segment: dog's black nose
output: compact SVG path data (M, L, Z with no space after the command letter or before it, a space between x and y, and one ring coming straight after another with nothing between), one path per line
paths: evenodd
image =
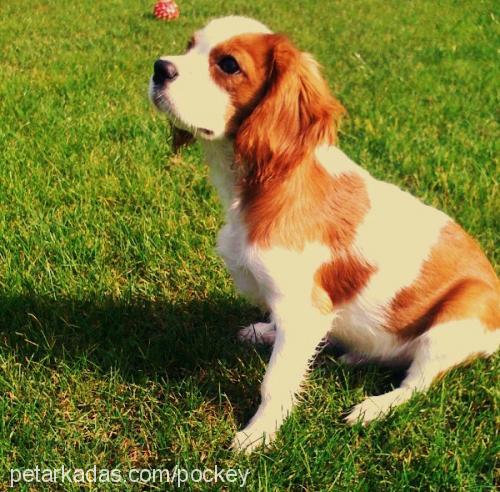
M153 81L155 84L162 85L167 81L171 81L175 79L178 75L177 69L174 64L167 60L158 59L154 64L154 70Z

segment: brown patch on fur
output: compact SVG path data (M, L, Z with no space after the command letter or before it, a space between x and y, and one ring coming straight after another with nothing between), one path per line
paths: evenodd
M328 295L331 301L332 307L349 301L357 295L368 282L373 273L375 273L376 268L361 261L353 255L347 255L347 256L336 259L329 263L322 265L315 275L315 284L319 284Z
M320 165L314 161L306 161L285 179L271 184L257 186L244 190L245 218L248 225L249 241L267 247L272 244L302 250L306 242L318 241L330 247L337 252L346 250L353 241L357 227L369 208L369 198L363 181L360 176L351 173L333 177Z
M322 312L331 312L334 306L349 300L357 294L367 283L375 268L362 262L349 252L358 226L369 209L369 198L361 176L349 173L333 177L320 165L313 161L304 163L299 167L283 182L275 183L273 187L263 186L254 188L254 194L246 197L246 219L248 226L249 240L262 246L278 245L299 250L303 249L306 243L316 241L328 246L335 255L344 254L344 256L322 266L315 274L315 282L312 294L314 304Z
M404 338L416 337L434 325L448 321L470 318L479 318L484 325L491 329L500 328L500 284L490 264L478 245L458 224L451 222L443 228L438 242L431 252L429 259L423 264L419 278L410 286L400 290L392 302L390 308L388 329Z
M315 161L313 153L319 144L335 142L338 121L344 112L342 106L332 97L316 63L310 56L297 50L284 35L247 34L236 36L215 47L210 54L210 67L212 78L231 95L232 107L228 127L235 131L235 160L241 179L239 184L245 218L249 228L249 240L266 247L272 243L299 249L309 240L318 240L332 246L350 242L357 224L368 208L367 194L360 177L348 175L334 179ZM226 74L217 66L218 61L229 54L235 58L241 70L234 74Z

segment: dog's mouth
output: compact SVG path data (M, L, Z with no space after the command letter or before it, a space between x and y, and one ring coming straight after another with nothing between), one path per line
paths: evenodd
M213 137L215 133L213 131L203 127L197 127L184 122L177 113L173 104L163 90L163 87L152 82L150 92L150 96L153 103L159 111L166 113L174 126L182 130L189 132L195 136L200 135L209 139Z

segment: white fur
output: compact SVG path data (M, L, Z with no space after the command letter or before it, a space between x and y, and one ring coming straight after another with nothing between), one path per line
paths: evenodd
M384 305L393 298L400 288L412 284L419 275L423 262L427 259L432 248L437 242L442 229L451 220L446 214L424 204L415 197L391 184L370 178L365 180L368 191L371 207L358 229L354 247L363 258L378 267L378 273L373 276L363 295L375 299L378 305Z
M272 354L261 388L261 403L257 411L244 429L236 434L232 446L234 450L249 452L261 444L267 444L271 442L276 432L294 405L296 396L300 390L319 345L329 327L328 321L303 304L304 309L301 313L300 320L294 318L292 313L285 313L286 318L276 317L277 331Z
M300 390L318 346L331 328L334 314L322 315L312 304L313 277L309 274L315 271L321 264L330 259L330 251L325 246L313 243L306 246L303 251L292 251L277 247L264 250L254 247L248 247L246 251L250 253L248 267L261 287L261 292L272 312L272 317L276 330L273 352L261 388L261 403L256 413L244 429L237 434L233 442L233 449L250 451L262 443L269 443L277 430L294 405L296 395Z
M315 154L318 161L328 172L333 177L338 177L344 174L352 173L360 176L365 179L370 177L369 173L351 160L348 156L337 147L329 145L320 145L316 150Z
M386 321L386 313L391 301L401 289L410 285L418 278L423 264L428 257L433 246L437 243L441 230L451 219L443 213L424 204L416 198L393 185L375 179L366 171L352 161L339 148L322 146L317 149L316 155L320 162L331 175L337 177L344 173L357 174L363 181L368 193L370 208L358 228L352 252L364 262L376 268L368 284L355 298L340 309L331 335L350 348L373 358L387 361L392 359L411 360L414 348L414 342L404 343L396 336L383 328Z
M270 34L271 32L269 28L260 22L250 18L242 16L228 16L221 18L213 19L201 30L195 33L196 46L200 45L198 49L208 55L211 49L215 46L235 36L247 33L264 34Z
M232 142L222 138L222 140L206 142L202 140L205 157L210 166L210 180L217 190L220 199L224 208L226 215L231 205L237 207L239 202L235 202L235 172L233 168L234 151Z
M248 244L245 226L239 216L237 201L227 214L228 222L221 231L218 242L219 252L224 259L240 291L249 298L271 310L276 331L270 335L271 326L267 325L259 326L259 333L252 332L252 326L240 331L240 338L256 342L260 341L259 336L271 335L266 341L274 344L273 351L261 389L261 404L255 415L244 429L238 433L233 442L233 449L250 451L262 443L269 443L295 402L295 395L299 391L317 347L331 329L334 314L324 315L312 306L313 278L312 273L331 258L330 250L324 245L312 243L307 245L302 251L293 251L278 247L263 249Z
M231 104L229 95L211 78L209 70L209 56L212 49L218 44L229 39L234 36L245 33L261 33L265 34L271 32L266 26L255 20L240 16L230 16L211 21L204 29L195 34L195 44L186 54L174 56L170 55L160 58L169 61L177 67L178 76L163 87L156 87L151 78L149 90L150 98L160 110L167 112L178 126L192 132L196 136L209 140L222 139L225 134L228 112Z
M233 205L228 209L227 222L219 237L218 247L241 291L271 309L276 330L273 334L271 324L260 324L256 333L249 327L240 332L240 338L255 342L275 343L261 390L261 405L246 427L235 436L232 448L248 452L263 444L270 443L283 420L292 408L317 347L327 334L368 357L395 363L413 362L402 387L383 395L369 398L354 408L346 419L348 423L366 422L386 414L391 408L408 400L414 391L425 390L438 373L462 362L472 355L494 350L498 345L498 334L494 340L475 319L434 328L421 337L405 342L383 328L387 307L399 290L414 283L442 228L451 219L395 187L376 180L346 157L339 149L321 148L316 154L331 174L358 173L367 186L371 207L357 233L354 251L361 259L377 267L379 271L355 299L329 315L321 314L311 303L314 273L323 264L332 260L332 252L322 244L310 243L300 252L276 247L263 251L248 244L246 228L239 214L239 202L233 192ZM468 330L459 350L454 347L457 330L461 333ZM357 362L366 361L366 357L356 356ZM351 362L355 356L351 355L344 359ZM343 254L333 252L333 257ZM411 222L408 217L417 217Z
M226 124L226 109L230 104L229 95L210 77L208 56L204 53L192 48L187 54L178 56L169 56L168 60L176 66L179 74L177 78L166 85L162 90L163 99L159 99L163 109L171 114L184 128L207 138L219 138L224 135Z
M264 309L267 309L266 297L263 291L262 280L263 273L259 269L259 265L258 261L254 259L255 252L253 248L248 248L247 231L239 213L239 203L236 199L232 206L227 210L226 217L226 223L219 233L217 244L217 250L225 262L239 291L250 301Z

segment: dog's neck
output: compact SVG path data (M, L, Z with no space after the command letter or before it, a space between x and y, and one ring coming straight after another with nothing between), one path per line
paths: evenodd
M227 139L212 141L201 140L206 160L210 168L210 178L217 191L223 206L226 213L235 203L237 199L236 194L236 175L234 163L234 157L233 142Z

